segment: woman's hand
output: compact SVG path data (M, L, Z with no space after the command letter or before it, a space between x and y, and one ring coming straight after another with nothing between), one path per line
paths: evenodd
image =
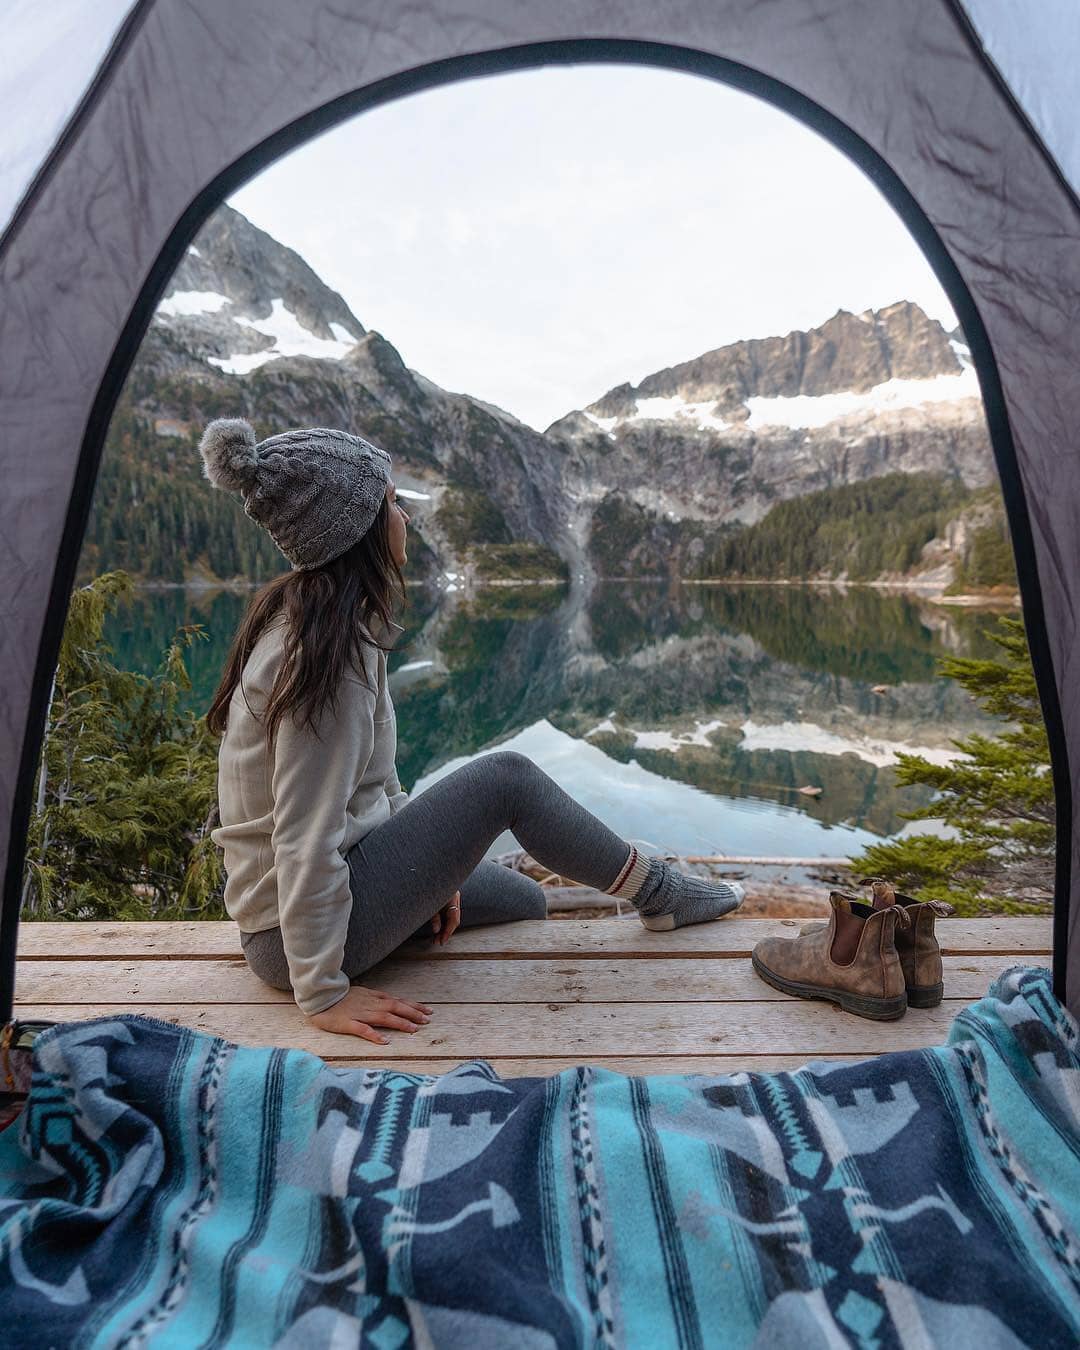
M404 1000L377 990L354 984L344 997L329 1008L307 1017L309 1024L325 1031L356 1036L386 1045L390 1039L375 1030L376 1025L414 1032L429 1021L433 1008L427 1005Z
M456 891L451 899L432 919L432 927L436 942L440 945L445 945L460 923L460 891Z

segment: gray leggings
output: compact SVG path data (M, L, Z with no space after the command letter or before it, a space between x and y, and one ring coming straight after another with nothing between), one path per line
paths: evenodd
M481 756L437 781L366 835L346 853L353 901L344 949L343 970L352 980L382 960L408 937L431 932L430 919L460 890L460 927L546 917L544 889L533 879L483 856L502 831L509 829L524 849L552 872L604 891L614 883L629 856L629 844L576 801L530 759L514 751L496 751ZM256 975L274 988L291 989L280 927L240 935L245 958Z

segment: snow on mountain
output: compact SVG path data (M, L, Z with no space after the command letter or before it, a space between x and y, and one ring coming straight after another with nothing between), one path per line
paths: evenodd
M156 313L167 316L186 316L217 313L225 306L231 303L227 296L211 291L186 291L176 290L162 300Z
M930 404L956 402L962 399L980 397L974 368L970 365L959 374L944 374L917 380L892 379L865 392L841 391L832 394L766 398L748 397L745 405L750 413L744 424L750 431L768 427L819 428L842 419L851 417L872 418L891 411L923 407Z
M855 315L842 310L818 329L734 343L646 377L638 386L619 385L577 414L572 413L548 429L572 434L593 427L607 434L646 421L664 421L709 432L726 432L742 426L751 431L765 427L818 428L850 415L869 416L899 409L979 397L967 347L911 303L900 302L880 310Z
M211 215L183 257L150 326L129 385L132 418L162 441L153 473L169 478L174 471L198 478L199 456L184 452L178 442L196 439L210 416L246 416L261 434L291 426L342 426L365 436L391 453L401 498L410 502L413 575L437 579L449 568L448 582L475 567L496 578L517 568L538 577L561 576L565 511L557 464L541 434L504 412L464 394L451 393L407 367L391 341L362 325L343 297L324 282L302 258L227 206ZM196 552L210 540L201 567L206 575L226 576L272 567L272 542L234 532L226 523L233 506L204 493L199 480L176 544L156 549L154 565L178 575L188 563L176 550ZM128 546L117 528L109 546L114 552Z
M329 325L334 338L326 339L318 337L302 324L295 313L286 308L284 299L276 296L271 302L271 317L264 319L251 319L237 315L235 322L271 339L274 346L256 353L235 353L225 358L209 357L210 363L229 373L243 375L273 359L284 356L305 356L320 359L341 360L355 345L355 340L341 324L332 321Z
M174 334L181 344L226 373L243 376L279 357L298 356L340 361L367 332L340 295L325 284L300 256L260 230L231 208L223 207L207 220L195 243L187 250L155 315L155 322Z
M613 435L615 427L621 424L634 422L674 420L704 430L723 431L728 429L729 423L714 414L715 401L688 402L677 394L667 397L635 398L632 411L610 417L601 417L586 409L584 415L606 434Z

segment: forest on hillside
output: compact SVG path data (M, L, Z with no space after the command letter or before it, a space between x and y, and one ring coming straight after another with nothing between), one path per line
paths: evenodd
M242 505L230 494L212 489L201 474L197 434L161 437L147 418L137 413L125 395L116 409L102 457L79 568L80 585L101 573L121 569L140 580L182 583L196 574L221 579L267 580L283 571L284 561L271 538L244 515Z
M918 568L927 543L942 536L950 522L973 508L982 508L959 563L954 589L960 584L982 588L1015 584L1015 574L1011 547L998 488L971 490L957 479L940 475L895 473L804 495L775 505L760 522L723 536L703 558L695 572L698 576L749 579L798 579L843 577L852 582L866 582L890 573L909 574Z

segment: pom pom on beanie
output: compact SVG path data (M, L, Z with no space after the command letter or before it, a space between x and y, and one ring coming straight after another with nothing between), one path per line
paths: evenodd
M247 492L254 485L258 460L256 448L257 440L253 427L243 418L222 418L210 422L205 429L199 447L203 462L203 475L217 487L234 492Z

